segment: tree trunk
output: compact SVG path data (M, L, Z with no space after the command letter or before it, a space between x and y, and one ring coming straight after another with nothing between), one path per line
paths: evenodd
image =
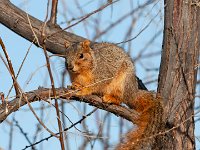
M185 1L181 0L165 0L165 20L163 44L162 57L160 68L159 80L159 84L158 91L164 99L165 107L165 116L166 124L169 130L167 132L167 136L165 140L165 149L181 149L188 150L195 149L194 124L194 103L195 87L197 75L197 67L199 54L200 44L200 9L199 4L188 0Z

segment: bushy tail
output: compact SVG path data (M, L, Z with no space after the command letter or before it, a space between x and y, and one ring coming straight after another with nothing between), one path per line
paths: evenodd
M125 142L117 146L116 150L145 150L160 149L160 147L156 149L157 145L155 145L155 144L158 138L159 134L163 129L164 125L163 124L162 118L163 114L163 107L161 103L161 98L154 96L151 92L140 90L136 95L136 97L134 101L133 99L133 104L131 107L141 114L137 120L135 120L135 124L137 125L137 129L132 131L128 133L126 137Z

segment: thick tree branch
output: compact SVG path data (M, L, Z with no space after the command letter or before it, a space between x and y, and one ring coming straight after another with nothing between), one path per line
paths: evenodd
M94 95L90 96L80 97L76 97L75 94L74 95L71 99L82 102L88 103L88 104L99 108L110 112L125 119L130 121L134 123L134 121L138 116L139 114L135 111L122 106L119 106L111 104L107 104L102 102L101 98L98 97ZM9 102L8 101L7 108L2 103L0 106L0 122L4 121L7 117L7 116L16 111L21 107L27 104L26 100L22 97L20 98L16 98ZM53 94L52 89L43 88L39 88L38 90L31 91L26 93L27 98L30 104L31 103L37 101L44 100L46 101L52 98L53 98ZM70 92L65 88L56 88L57 98L66 99L64 100L68 99L68 95L66 93Z
M33 41L37 46L43 42L42 33L44 22L41 21L29 15L15 6L10 2L7 0L2 0L0 4L0 23L1 23L19 35L20 35L24 38L32 42ZM45 33L47 36L57 32L59 32L59 34L55 34L47 39L46 40L46 47L49 52L56 54L64 54L65 47L65 43L70 43L83 41L85 39L81 37L71 33L64 31L61 29L55 26L47 26L49 25L45 26ZM37 38L36 40L34 39Z

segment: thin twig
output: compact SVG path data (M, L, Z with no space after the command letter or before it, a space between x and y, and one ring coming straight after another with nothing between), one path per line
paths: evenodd
M19 124L17 120L16 121L14 117L13 119L13 123L14 121L16 128L17 126L22 134L22 136L23 134L26 140L27 140L30 145L32 144L28 136L27 135L27 134L22 128ZM32 145L32 149L35 150L35 149Z
M16 78L13 78L17 85L18 85L18 89L20 93L21 93L19 98L15 98L19 100L14 104L14 106L9 106L9 104L6 104L6 109L4 108L4 104L2 104L2 106L0 104L0 111L1 109L1 107L3 107L3 111L1 111L0 116L1 115L3 115L3 118L0 119L4 119L2 120L0 120L0 122L2 122L10 113L10 112L13 108L14 107L16 111L17 110L18 110L21 105L22 101L21 101L22 99L26 101L26 105L27 103L29 107L32 112L41 125L46 129L49 133L58 138L51 130L47 128L44 124L39 118L30 104L30 102L29 102L27 97L24 93L17 81ZM10 74L12 77L12 74L9 69L8 65L7 65L5 60L4 59L0 53L0 56L3 62ZM17 107L17 103L19 104ZM12 108L9 108L10 107Z
M111 2L113 3L108 3L102 6L96 10L90 13L83 17L81 17L83 18L73 24L68 26L68 27L65 28L60 31L53 33L50 35L46 37L48 38L55 35L56 34L57 34L63 31L64 30L66 30L78 24L84 20L88 18L94 14L104 9L110 5L119 1L120 0L116 0L116 1Z
M84 120L89 116L94 113L97 109L96 107L94 110L93 110L85 116L82 116L82 119L81 119L73 124L69 127L64 129L65 132L72 128L83 121ZM38 144L46 140L47 141L54 136L51 135L47 137L31 145L27 146L22 150L24 150L28 148ZM56 133L56 135L59 135L61 133Z
M52 4L51 13L50 20L49 21L50 23L55 25L57 22L57 10L58 0L52 0Z
M60 115L58 106L58 102L56 96L56 91L55 89L53 76L51 70L51 68L48 55L47 52L45 44L45 42L44 40L43 48L47 64L47 67L49 74L50 79L53 92L53 93L55 100L55 105L57 117L57 120L60 134L59 138L61 146L61 149L63 150L65 149L64 144L64 139L62 131L62 127L60 119Z
M13 81L14 89L15 87L16 96L18 96L20 94L17 83L15 81L15 75L13 67L10 59L7 51L6 50L5 46L0 36L0 44L2 48L7 61L8 65L11 75Z
M57 137L55 138L60 138L55 134L51 131L51 130L46 127L39 117L38 117L33 108L29 102L27 96L23 94L22 95L23 97L26 101L30 109L36 118L39 122L51 135Z
M28 49L24 57L24 59L23 59L21 64L18 70L17 74L15 78L17 79L22 68L28 55L33 44L35 40L35 38L32 43L31 41L31 44ZM10 94L13 87L13 86L12 84L11 88L10 88L6 98L8 98Z
M135 9L132 10L128 13L119 18L116 22L110 24L106 29L102 31L97 35L94 37L94 41L100 37L104 34L108 32L106 31L109 31L114 27L120 23L131 15L132 15L138 11L145 8L147 6L151 4L155 1L157 0L149 0L143 4L139 6Z
M13 128L13 123L11 123L10 126L9 139L9 150L12 150L13 140L13 132L14 126ZM12 121L13 121L15 116L13 115ZM30 144L31 144L31 143L30 142Z
M143 33L143 31L149 27L149 26L158 15L160 14L161 10L148 22L148 24L137 33L138 34L133 37L125 41L120 42L116 43L117 45L120 44L129 42L135 39L142 33Z

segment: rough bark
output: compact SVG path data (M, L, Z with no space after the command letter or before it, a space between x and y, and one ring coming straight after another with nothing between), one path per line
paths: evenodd
M182 1L184 0L165 0L165 17L163 45L161 65L160 64L159 84L158 91L164 99L166 105L165 110L165 118L167 125L168 129L175 127L168 132L168 137L165 142L166 149L195 149L194 124L194 102L195 88L197 76L197 68L194 66L198 64L200 45L200 8L194 1L190 0Z
M1 23L19 35L28 40L31 42L34 41L35 45L39 46L39 44L42 45L44 40L45 40L45 44L48 51L55 54L64 54L66 48L65 47L65 43L70 44L70 43L83 41L85 38L79 36L62 30L62 29L57 26L46 24L46 23L39 20L26 13L15 6L9 1L7 0L1 0L0 5L0 23ZM37 40L33 40L36 36Z
M75 97L72 95L77 95L72 93L70 95L73 97L70 97L71 100L74 100L87 103L90 105L95 106L99 108L110 112L125 119L130 121L134 123L134 119L135 121L138 116L138 113L135 111L131 109L126 108L126 107L103 103L102 104L102 99L94 95L81 97ZM0 123L4 121L10 114L16 111L21 107L27 104L27 103L23 95L23 97L16 98L6 104L1 104L0 107ZM42 100L49 102L53 96L53 94L52 89L42 88L37 89L39 90L29 91L31 92L26 92L25 95L30 103ZM57 95L56 96L61 99L68 100L69 98L69 92L66 88L57 88L56 91Z

